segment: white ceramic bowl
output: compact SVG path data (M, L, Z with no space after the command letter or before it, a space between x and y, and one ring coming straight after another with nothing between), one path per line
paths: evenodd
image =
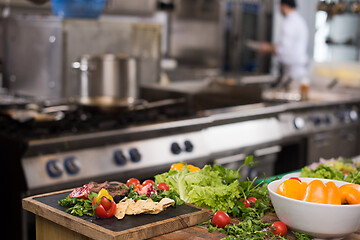
M336 205L312 203L293 199L282 196L276 193L278 186L287 179L281 179L271 182L268 186L270 197L276 213L280 220L293 230L299 232L304 233L317 238L340 238L357 231L360 230L360 204L356 205ZM324 182L332 181L338 186L348 184L347 182L324 179L318 179ZM299 178L304 182L310 182L318 178Z

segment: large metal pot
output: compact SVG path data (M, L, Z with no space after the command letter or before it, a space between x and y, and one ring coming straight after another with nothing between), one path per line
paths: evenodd
M137 62L136 58L120 54L105 54L101 55L85 55L81 57L79 62L73 62L73 68L80 70L80 90L79 103L83 105L105 107L124 107L132 105L138 100L139 90L138 78L139 78Z

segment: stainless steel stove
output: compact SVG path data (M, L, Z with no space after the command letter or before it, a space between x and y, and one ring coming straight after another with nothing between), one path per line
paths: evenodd
M320 155L326 157L330 148L339 150L331 152L332 157L344 150L353 155L358 155L359 111L359 104L355 102L341 104L281 103L259 103L200 110L191 108L186 100L184 104L160 105L154 108L140 108L136 111L122 112L109 112L95 111L79 107L65 112L61 120L51 121L39 121L32 119L20 122L5 114L0 114L0 146L5 158L9 160L5 168L11 169L14 186L13 202L19 204L19 199L24 196L79 186L91 180L96 181L114 180L125 181L132 176L144 180L162 172L167 171L172 163L183 161L200 166L216 163L231 168L239 168L247 155L253 155L259 164L252 168L248 167L242 168L242 176L250 178L268 176L300 168ZM31 217L24 215L23 226ZM15 206L11 208L21 209L20 205Z

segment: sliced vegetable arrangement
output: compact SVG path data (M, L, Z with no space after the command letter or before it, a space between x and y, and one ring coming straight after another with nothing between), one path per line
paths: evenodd
M73 215L84 216L82 215L95 216L99 218L110 218L115 216L119 219L124 218L125 214L130 215L145 213L150 214L156 214L164 210L171 205L181 205L184 203L176 192L170 190L166 183L163 182L156 185L153 180L146 180L141 185L139 179L132 178L128 180L126 185L122 183L118 183L113 186L107 182L100 184L92 182L74 190L64 199L57 201L60 205L67 208L66 212L68 212Z
M299 179L289 179L281 183L277 189L277 193L283 196L299 200L316 203L327 204L334 204L338 205L343 204L360 204L360 185L356 184L347 184L337 187L335 183L330 181L331 182L324 183L320 180L314 180L309 183L303 182Z
M212 219L205 223L208 227L210 231L219 230L227 235L226 239L286 239L284 229L286 229L286 225L280 222L273 225L269 223L263 223L260 219L270 212L275 212L271 204L267 188L267 183L264 181L255 185L256 180L240 181L241 175L238 170L230 169L226 169L218 164L213 166L207 165L197 171L191 171L186 164L174 164L169 171L155 176L155 183L164 182L168 184L170 189L178 193L181 199L188 203L211 209L214 213ZM297 233L296 235L297 239L313 239L306 235ZM252 156L248 156L245 161L246 165L253 166ZM240 222L237 224L230 224L230 217L239 218Z
M212 219L205 223L210 231L219 230L227 235L226 239L286 239L287 228L282 222L266 223L261 220L267 213L274 212L267 189L267 184L265 180L256 185L256 180L238 181L241 177L239 170L225 168L219 165L207 165L201 168L184 163L177 163L172 165L169 171L155 176L155 180L146 180L141 183L137 178L130 178L125 184L121 183L115 186L111 186L105 182L101 184L90 183L76 189L64 199L59 201L60 205L68 208L66 211L72 214L81 216L86 215L102 218L110 218L114 216L118 219L123 219L126 215L147 214L156 214L171 206L189 203L202 207L211 209L214 213ZM296 239L312 239L307 235L296 233ZM253 166L252 155L245 159L245 165ZM301 185L300 179L292 179L294 186ZM231 217L240 219L239 223L231 224Z

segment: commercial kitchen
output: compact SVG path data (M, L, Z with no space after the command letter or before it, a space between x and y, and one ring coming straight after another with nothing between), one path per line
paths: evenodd
M97 14L90 10L91 1L80 1L84 8L69 7L59 10L63 1L31 0L1 0L0 101L0 146L6 179L2 195L8 203L8 187L12 196L4 220L10 216L12 239L35 239L35 215L22 208L22 198L81 186L91 181L102 182L112 180L123 182L133 177L142 181L169 170L173 163L185 162L201 168L207 164L218 164L230 169L238 169L250 154L258 164L241 168L242 179L264 178L298 170L322 158L327 159L341 157L359 159L360 153L360 0L297 0L297 10L305 21L308 31L308 76L305 87L289 88L278 87L279 79L283 78L277 57L257 51L259 42L277 42L283 19L279 10L280 0L107 0Z

